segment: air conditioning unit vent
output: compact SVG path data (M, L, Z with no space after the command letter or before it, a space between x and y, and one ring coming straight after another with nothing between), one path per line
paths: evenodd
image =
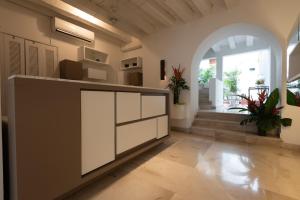
M61 19L56 17L54 17L53 20L53 31L56 32L62 33L84 41L90 43L94 41L95 36L94 32L91 31L76 25Z

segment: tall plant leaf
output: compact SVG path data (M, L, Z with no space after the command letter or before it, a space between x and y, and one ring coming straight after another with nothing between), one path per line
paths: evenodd
M288 89L287 90L287 104L294 106L298 106L296 98L296 95Z
M276 106L279 102L279 90L277 87L270 95L267 100L265 104L265 113L271 113L272 111Z
M281 124L285 127L293 125L292 124L292 119L288 118L284 118L282 119L281 120Z

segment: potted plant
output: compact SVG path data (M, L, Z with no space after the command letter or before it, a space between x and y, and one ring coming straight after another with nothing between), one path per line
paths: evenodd
M237 109L241 111L239 112L247 111L250 113L245 119L241 121L240 125L246 125L249 123L255 122L258 130L258 135L266 136L268 132L281 127L281 125L285 127L292 125L292 119L288 118L282 118L280 114L280 110L284 107L276 107L279 102L279 89L277 88L271 93L268 98L266 90L262 91L258 94L258 101L253 100L251 97L247 97L243 95L236 95L247 101L247 106L244 108L229 108L232 109Z
M182 90L189 90L189 86L188 86L186 81L182 76L184 72L184 69L181 69L180 64L177 68L172 66L173 74L169 80L168 87L173 93L173 102L174 106L173 113L173 118L179 119L183 119L185 116L185 111L184 104L180 104L179 99L180 101L180 95Z
M287 90L287 102L289 105L296 106L300 107L300 94L298 93L294 93L288 89Z
M255 80L257 81L255 82L257 86L263 86L265 84L265 80L263 79L257 79L259 80Z

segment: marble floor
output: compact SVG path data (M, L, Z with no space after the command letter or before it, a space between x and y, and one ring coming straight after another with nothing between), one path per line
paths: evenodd
M300 199L300 152L279 148L274 146L252 145L228 141L217 141L207 138L180 133L173 133L169 141L155 148L122 166L112 173L102 178L102 179L73 195L67 200L293 200Z

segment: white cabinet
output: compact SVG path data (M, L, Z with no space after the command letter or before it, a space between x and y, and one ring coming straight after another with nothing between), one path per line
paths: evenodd
M114 92L90 91L81 91L81 111L82 129L81 136L82 142L81 146L82 166L82 174L85 174L98 168L114 160L115 158L115 114Z
M95 49L84 46L83 46L79 48L79 59L82 61L89 62L95 64L104 65L108 65L108 54L105 53Z
M58 76L57 71L57 62L58 64L57 55L57 48L55 47L39 43L32 41L26 40L25 42L26 64L26 75L52 77Z
M142 96L142 118L145 118L157 116L166 114L166 96Z
M133 58L129 58L122 60L121 61L121 70L139 69L143 68L142 67L142 58L140 57L131 57Z
M163 137L168 135L168 116L163 116L158 118L157 119L157 139L159 139Z
M121 123L130 121L137 120L141 118L141 97L140 93L119 92L118 92L117 93L117 123Z
M134 123L117 127L117 154L119 154L146 142L156 138L157 136L157 119L149 119L151 120L147 120Z

